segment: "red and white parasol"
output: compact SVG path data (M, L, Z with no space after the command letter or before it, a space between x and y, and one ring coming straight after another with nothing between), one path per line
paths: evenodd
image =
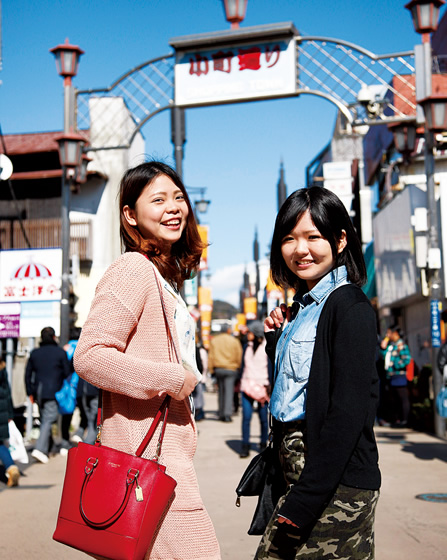
M12 276L13 279L20 279L47 278L52 276L51 271L45 265L37 263L27 263L19 267Z

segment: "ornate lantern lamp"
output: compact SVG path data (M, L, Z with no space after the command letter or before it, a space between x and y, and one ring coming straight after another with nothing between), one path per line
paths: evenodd
M447 95L436 95L419 100L419 104L422 105L424 111L427 129L435 133L440 132L447 131Z
M438 28L439 8L446 2L443 0L412 0L404 6L411 12L414 28L417 33L424 34L433 32Z
M239 28L239 24L245 17L247 5L248 0L223 0L226 19L231 23L231 29L235 29Z
M56 138L59 146L59 155L61 166L68 171L69 175L73 177L76 175L75 169L80 167L81 164L82 150L86 142L85 138L79 134L73 133L68 133Z
M205 200L202 196L201 200L195 201L195 207L198 213L206 213L208 209L210 202L209 200Z
M77 178L77 182L81 184L85 183L87 179L87 169L89 162L93 160L92 159L88 157L85 153L83 153L81 159L81 163L79 168L79 172Z
M416 121L412 120L413 121L408 121L392 123L388 125L389 130L393 133L396 150L404 156L404 159L408 159L410 154L414 152L416 143L417 132Z
M77 46L68 44L68 37L64 44L59 45L49 50L55 55L57 70L60 76L64 77L64 79L70 79L76 75L78 70L79 58L85 52Z

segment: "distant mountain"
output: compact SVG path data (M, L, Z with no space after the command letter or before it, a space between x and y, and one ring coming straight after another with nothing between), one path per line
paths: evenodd
M213 303L212 319L227 319L229 320L235 317L239 310L229 303L224 301L214 300Z

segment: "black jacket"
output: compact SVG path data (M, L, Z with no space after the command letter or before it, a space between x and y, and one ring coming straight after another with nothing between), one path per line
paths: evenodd
M3 368L0 372L0 443L9 438L9 432L8 423L10 419L13 419L14 415L13 406L6 368Z
M43 344L38 348L32 351L26 367L25 376L26 391L28 395L33 395L39 402L43 399L55 399L55 394L62 386L63 380L71 374L70 364L65 351L54 342L50 344Z
M441 347L438 353L437 359L437 363L439 371L443 374L444 367L447 363L447 343L446 343L441 346Z
M345 285L333 291L328 297L318 323L307 391L306 416L308 452L300 480L292 489L278 513L292 520L298 527L303 528L315 522L329 502L339 484L362 489L378 490L382 481L378 465L378 453L373 430L379 394L379 382L375 364L377 334L375 314L368 300L360 288L353 285ZM267 333L267 353L272 357L277 336L273 333Z

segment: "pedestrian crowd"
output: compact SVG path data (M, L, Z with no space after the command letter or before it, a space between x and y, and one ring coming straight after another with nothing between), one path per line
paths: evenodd
M246 460L254 449L260 452L252 466L266 468L258 480L259 508L268 514L257 526L260 539L255 559L343 558L374 559L374 519L381 483L374 429L376 423L406 427L410 414L409 382L414 363L400 325L390 325L383 340L378 339L375 311L360 287L366 283L366 269L360 243L344 205L331 191L317 187L297 190L286 199L277 216L271 245L270 266L273 281L284 291L293 290L293 301L276 306L264 320L250 320L242 332L236 333L231 323L211 337L208 352L196 338L194 322L181 295L182 284L196 272L205 246L200 237L187 191L177 173L164 163L151 161L127 170L120 183L119 202L121 239L125 251L107 270L96 288L89 315L81 330L74 330L67 346L61 349L51 326L42 329L40 346L31 352L25 371L26 394L39 410L39 435L30 456L44 465L56 449L62 454L81 441L91 444L95 441L98 406L102 412L101 440L104 445L133 455L158 414L169 402L161 459L177 486L145 555L145 559L219 560L221 556L215 530L201 498L193 463L197 437L196 423L206 418L206 391L218 391L218 422L232 422L241 408L240 458ZM4 361L0 363L0 442L8 438L8 424L14 416ZM0 460L5 467L7 486L17 486L21 474L5 445L0 445ZM254 448L250 428L254 412L260 423L259 444ZM64 387L75 394L72 406L62 409L60 393ZM150 459L156 453L157 442L150 441L142 456ZM55 446L53 425L60 420L60 443ZM447 362L447 347L440 354L440 368ZM79 410L78 425L73 426L75 406ZM240 481L251 476L251 466ZM247 465L241 461L241 477Z

